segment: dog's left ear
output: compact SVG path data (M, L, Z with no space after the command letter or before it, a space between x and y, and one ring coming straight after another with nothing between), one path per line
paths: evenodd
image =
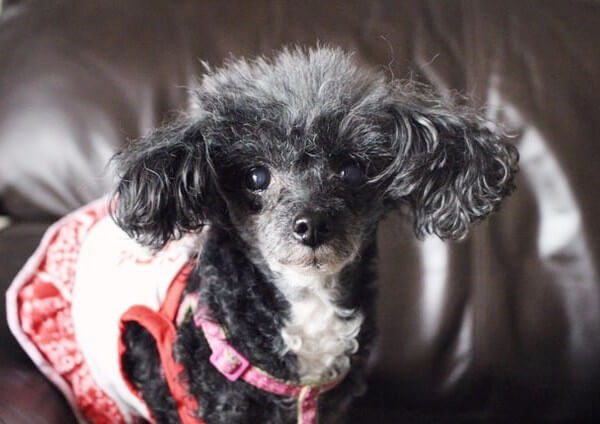
M506 142L490 128L489 123L477 115L463 109L436 105L430 107L404 102L393 102L386 108L393 118L392 133L392 143L397 154L391 167L392 179L388 187L387 198L395 202L408 204L414 217L414 231L419 238L426 234L434 234L444 239L460 239L465 236L470 225L482 219L497 209L501 200L513 190L513 176L517 172L518 152L514 146Z
M129 235L141 243L158 249L164 246L169 240L179 238L184 234L201 228L209 217L209 208L216 208L215 201L209 193L214 192L214 178L206 144L199 123L189 123L183 122L156 130L149 135L133 143L126 149L114 157L119 178L111 211L113 219Z

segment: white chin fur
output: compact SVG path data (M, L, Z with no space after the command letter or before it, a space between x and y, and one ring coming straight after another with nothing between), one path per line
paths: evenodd
M335 304L338 287L338 273L344 264L338 266L336 273L326 272L322 269L290 266L275 264L272 268L279 276L276 284L291 305L289 318L282 330L281 334L286 346L282 354L293 352L298 359L300 381L304 383L334 379L349 370L351 355L358 350L357 338L363 319L362 313L342 308Z

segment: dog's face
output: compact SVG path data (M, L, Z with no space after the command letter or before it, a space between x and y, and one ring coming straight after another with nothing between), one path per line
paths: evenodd
M302 169L300 165L292 165L287 168L276 164L251 167L241 177L243 187L238 190L239 196L233 197L231 201L235 206L231 211L232 220L239 234L248 244L257 248L273 269L279 266L289 267L300 272L335 273L357 255L368 227L375 219L376 213L368 208L368 199L374 195L363 187L363 171L358 164L350 163L338 168L336 163L315 162L311 170Z
M242 122L238 125L247 131L229 148L223 146L214 163L221 189L227 203L228 218L242 239L250 246L256 249L273 270L283 267L298 273L331 274L336 273L357 256L366 237L371 234L383 211L383 191L380 185L368 183L376 161L365 162L356 154L364 149L361 139L353 139L353 135L330 130L339 126L334 117L331 121L320 121L307 126L297 127L291 133L281 126L281 122L264 122L258 127Z
M337 49L319 49L307 51L284 51L275 60L239 61L207 74L197 91L195 108L190 117L178 124L156 131L118 156L122 179L117 190L119 200L114 214L120 226L142 242L159 248L172 238L199 228L205 221L233 232L248 246L248 255L267 263L272 270L285 269L304 274L334 274L355 259L385 211L403 204L411 209L417 235L429 232L444 238L462 238L470 224L492 212L511 189L517 158L515 148L501 141L480 118L460 108L443 105L409 85L386 81L380 73L358 67L349 55Z

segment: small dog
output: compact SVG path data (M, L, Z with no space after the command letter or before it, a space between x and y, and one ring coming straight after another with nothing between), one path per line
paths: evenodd
M344 379L319 400L319 415L328 423L363 390L364 368L374 335L372 272L376 226L386 212L405 204L411 209L416 234L432 233L444 238L461 239L471 224L487 216L511 190L517 159L515 148L501 141L479 116L435 100L410 86L388 81L378 72L357 67L350 55L332 47L311 50L285 50L273 60L236 61L206 75L197 91L195 114L179 124L158 130L119 155L121 178L117 191L119 201L113 215L120 226L138 241L159 249L170 240L200 229L209 222L199 265L189 280L187 291L196 291L217 322L227 329L230 343L263 369L280 379L306 383ZM191 390L202 407L202 417L209 423L277 423L296 422L296 408L285 399L242 383L232 384L214 371L208 360L211 350L202 334L190 321L178 328L177 350L185 367ZM158 368L158 359L151 349L137 349L144 333L133 326L126 330L128 372L160 422L179 422L157 372L147 373L148 363Z
M495 133L484 119L466 109L439 101L414 84L387 80L383 73L357 65L350 54L335 48L321 47L313 49L285 49L273 59L233 60L220 69L208 70L195 92L195 107L190 115L176 123L155 131L116 156L119 179L111 212L113 219L129 236L156 251L183 237L194 240L194 264L186 278L173 341L173 354L180 368L167 367L156 340L160 339L134 320L122 323L122 373L142 398L156 423L187 423L186 413L209 423L315 423L318 415L326 424L340 419L353 398L363 393L365 369L375 332L373 272L376 227L388 211L409 210L416 235L433 234L445 239L463 239L469 226L495 211L503 197L511 192L518 159L516 149ZM226 366L218 355L224 349L229 352Z

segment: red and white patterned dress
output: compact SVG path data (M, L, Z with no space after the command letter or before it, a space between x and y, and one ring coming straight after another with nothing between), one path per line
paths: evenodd
M16 277L7 293L7 316L12 332L37 366L64 394L80 422L107 423L132 423L141 417L152 420L146 406L122 376L120 365L120 321L133 305L151 312L163 312L168 292L175 284L184 285L189 270L193 240L189 238L170 243L166 248L155 254L140 246L116 226L108 214L107 200L99 200L63 218L48 229L39 247Z

